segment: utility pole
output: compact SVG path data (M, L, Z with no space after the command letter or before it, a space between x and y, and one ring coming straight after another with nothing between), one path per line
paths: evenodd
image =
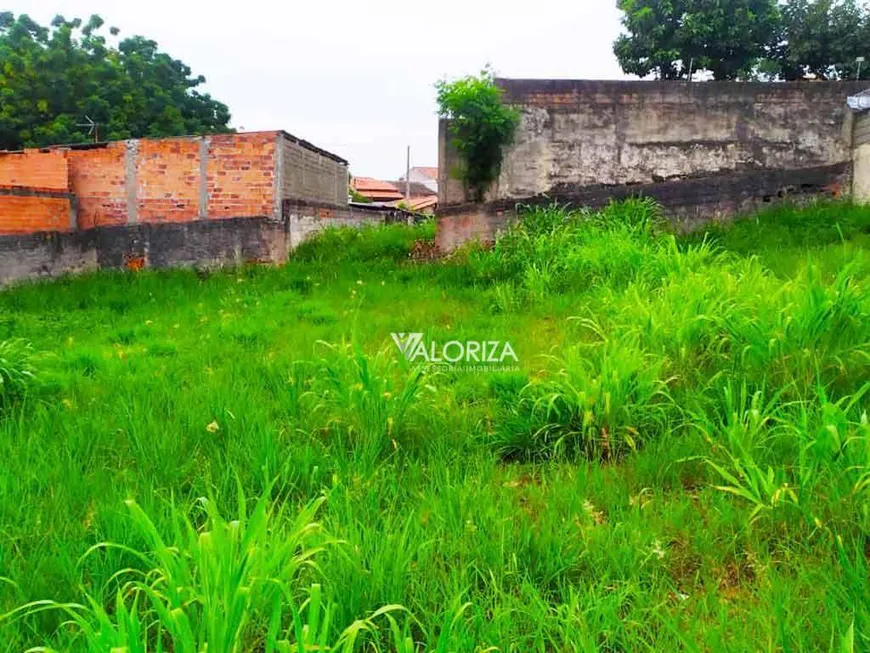
M861 56L860 56L856 58L857 65L857 69L856 80L860 80L861 70L862 65L865 61L865 57Z
M410 207L410 145L407 146L406 163L406 171L405 198L406 202Z

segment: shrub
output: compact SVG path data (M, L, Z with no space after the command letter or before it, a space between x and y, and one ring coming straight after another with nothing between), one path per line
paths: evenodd
M498 178L503 155L503 148L512 142L519 119L517 110L502 105L502 91L495 83L492 71L487 67L477 76L468 76L453 82L441 81L436 84L439 115L451 121L450 128L463 163L460 175L475 201L481 201L490 184Z
M416 242L421 240L433 242L435 235L435 221L428 221L411 227L404 224L365 227L359 229L350 227L328 228L316 234L301 244L293 254L293 258L300 261L327 263L372 262L396 263L408 259L412 252Z
M623 286L638 278L659 282L667 273L671 259L680 258L673 237L663 232L660 207L648 198L612 204L599 212L568 210L556 204L522 209L521 218L491 248L469 247L453 258L454 265L462 266L481 283L515 282L524 290L527 299L539 302L551 294L586 288L596 285ZM498 303L504 303L503 298L496 298Z
M423 385L423 369L419 367L403 371L394 357L392 348L383 350L371 358L359 349L348 344L327 345L328 352L322 363L322 383L312 388L324 398L331 429L342 441L358 462L373 463L379 458L396 449L405 434L408 413L418 400Z
M666 381L660 379L663 361L641 350L634 339L630 338L610 339L596 345L578 347L565 358L554 359L558 369L554 375L525 387L515 408L508 411L495 443L501 454L508 458L535 459L582 456L588 458L607 459L619 456L664 431L667 421L669 404Z
M33 366L33 350L29 343L20 339L0 341L0 408L23 396L27 389L34 379L35 368Z

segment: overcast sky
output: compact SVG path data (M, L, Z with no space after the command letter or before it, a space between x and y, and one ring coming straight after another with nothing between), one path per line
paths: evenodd
M623 77L610 48L620 28L615 0L537 0L533 1L445 0L424 3L411 0L377 0L361 1L307 0L223 2L88 0L7 0L5 9L28 15L45 25L56 15L85 18L96 12L124 35L142 34L207 78L206 90L230 107L233 127L249 131L283 129L348 159L353 174L394 180L404 173L406 145L412 146L412 165L437 166L437 126L433 82L479 71L489 61L500 76L611 79Z

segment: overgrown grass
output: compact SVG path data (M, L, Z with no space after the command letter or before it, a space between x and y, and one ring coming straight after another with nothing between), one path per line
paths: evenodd
M866 236L870 210L842 204L782 209L687 237L671 235L655 204L634 200L596 213L537 208L490 249L470 245L442 262L414 263L409 256L417 240L432 240L433 226L328 231L307 244L282 268L247 268L202 276L189 271L101 274L15 287L0 293L0 454L0 640L8 651L47 645L57 650L238 651L723 650L864 650L870 647L870 422L870 264ZM400 355L390 334L420 332L427 342L509 340L520 358L519 370L432 370Z

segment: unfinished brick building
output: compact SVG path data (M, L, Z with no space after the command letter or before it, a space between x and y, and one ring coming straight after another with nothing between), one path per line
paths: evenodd
M331 224L354 224L383 221L394 214L348 206L348 161L282 131L273 131L193 137L131 140L0 153L0 283L23 278L105 267L159 267L194 264L215 265L253 261L282 262L296 245L309 234Z

